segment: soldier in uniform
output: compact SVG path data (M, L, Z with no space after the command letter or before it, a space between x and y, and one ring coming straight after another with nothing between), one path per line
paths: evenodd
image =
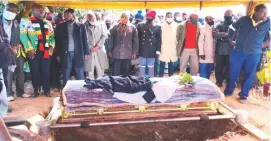
M139 24L137 28L138 29L139 43L139 64L140 76L145 76L146 74L150 77L154 77L154 68L155 56L156 58L158 52L160 52L161 46L161 27L157 25L153 24L155 23L153 22L156 16L156 12L154 11L149 11L146 15L147 22L145 23Z

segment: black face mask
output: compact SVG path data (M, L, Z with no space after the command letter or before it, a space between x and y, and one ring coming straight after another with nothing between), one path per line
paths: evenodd
M136 20L135 22L136 24L141 22L141 20Z
M232 22L232 16L224 16L224 20L227 22Z
M106 26L108 30L110 29L111 25L110 23L106 23Z
M211 26L215 25L214 24L214 21L212 21L207 23Z
M154 19L147 19L147 23L152 23Z

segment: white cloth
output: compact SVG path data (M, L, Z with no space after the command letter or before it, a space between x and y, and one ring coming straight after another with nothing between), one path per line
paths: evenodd
M98 56L97 52L91 52L92 55L88 56L92 58L91 59L90 61L92 61L91 66L90 66L92 71L88 72L88 75L89 77L94 79L95 78L94 75L94 70L96 69L97 74L97 78L98 78L104 75L104 71L101 66Z
M212 32L212 27L210 25L206 24L204 26L200 28L200 33L198 43L199 51L199 55L205 55L205 60L204 60L200 58L199 62L202 63L214 63L215 51L215 47L214 40Z
M177 41L176 37L178 24L174 22L170 24L169 24L166 22L164 22L162 26L162 35L161 39L162 41L161 50L159 58L160 61L167 62L167 63L171 61L174 62L176 62L178 58L177 55L176 45Z
M2 69L0 69L0 83L2 83L2 91L0 93L0 117L2 117L2 118L6 116L8 108L8 104L7 95L6 88L4 82L3 76Z

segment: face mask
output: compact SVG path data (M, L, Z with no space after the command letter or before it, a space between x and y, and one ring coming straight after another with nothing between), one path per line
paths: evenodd
M173 18L168 18L165 20L169 23L172 23L173 22Z
M123 24L127 24L128 23L128 19L126 18L121 18L120 22Z
M4 10L3 15L4 19L9 20L10 21L15 19L16 15L15 13L8 11Z
M227 21L232 21L232 17L230 16L224 16L224 20Z
M197 20L194 19L190 19L191 23L193 24L197 24Z
M108 29L110 29L111 25L110 23L106 23L107 30Z
M215 25L214 24L214 21L212 21L207 23L211 26Z
M96 22L90 21L89 22L90 25L95 25Z
M154 19L147 19L148 24L149 23L152 23Z
M180 17L176 17L176 21L181 21L183 19Z

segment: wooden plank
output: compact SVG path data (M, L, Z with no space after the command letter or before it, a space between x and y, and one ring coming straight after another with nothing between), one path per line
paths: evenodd
M244 123L246 124L238 124L239 126L250 134L259 139L262 141L269 141L271 138L271 137L259 129L253 125L249 123Z

